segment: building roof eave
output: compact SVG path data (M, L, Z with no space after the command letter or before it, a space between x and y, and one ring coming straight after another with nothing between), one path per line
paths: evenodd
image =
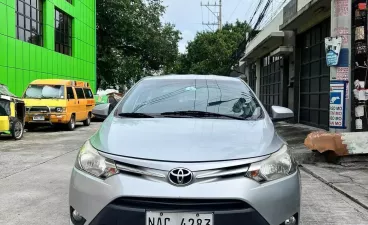
M251 49L250 51L246 52L243 58L243 62L245 60L249 61L250 60L259 58L270 52L281 45L282 45L283 41L285 35L283 31L279 31L275 32L272 32L265 38Z
M313 21L322 20L327 16L331 9L331 0L312 0L308 3L298 11L291 18L286 21L282 21L284 22L279 27L280 30L300 30L300 28L306 25L304 21L310 21L313 17Z

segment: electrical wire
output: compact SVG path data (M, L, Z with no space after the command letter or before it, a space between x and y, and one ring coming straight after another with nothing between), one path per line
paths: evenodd
M242 1L243 3L243 0L238 0L238 2L236 6L230 16L228 20L226 21L230 21L230 20L235 12L239 6Z
M287 1L289 2L290 0L284 0L281 2L278 1L279 0L273 0L278 2L276 3L278 3L275 8L273 4L273 7L270 9L272 12L266 14L270 16L262 22L259 27L262 28L268 25L281 11L284 7L286 2ZM274 12L274 8L278 9Z
M252 17L251 18L249 22L249 24L251 24L254 18L258 11L258 10L263 2L263 0L260 0L254 12Z
M228 75L229 74L234 63L239 60L239 51L244 51L246 48L247 44L253 37L257 31L258 28L260 24L264 18L265 14L273 0L267 0L267 1L263 9L259 15L258 18L248 37L249 38L245 37L243 39L238 46L238 47L232 55L232 63L233 64L229 65ZM263 0L260 0L259 4L258 4L255 12L252 17L251 21L252 21Z
M267 10L268 10L270 3L271 5L272 0L268 0L264 8L260 14L256 23L253 29L256 30L257 30L258 27L262 21L265 15Z
M250 12L254 5L254 3L258 3L255 1L253 1L252 4L248 9L245 15L246 16L248 16ZM249 17L249 19L250 19L250 18Z

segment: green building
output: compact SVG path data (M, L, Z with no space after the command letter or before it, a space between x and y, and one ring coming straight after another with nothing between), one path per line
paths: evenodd
M96 41L95 0L0 0L0 83L6 84L12 92L20 97L28 84L35 79L67 79L80 80L89 82L92 88L96 91Z

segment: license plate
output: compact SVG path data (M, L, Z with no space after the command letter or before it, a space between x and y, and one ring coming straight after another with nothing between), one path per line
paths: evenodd
M40 121L45 120L45 117L43 116L33 116L33 120L36 121Z
M213 225L213 214L209 213L205 214L199 213L186 213L180 212L176 213L158 212L147 212L146 215L146 225Z

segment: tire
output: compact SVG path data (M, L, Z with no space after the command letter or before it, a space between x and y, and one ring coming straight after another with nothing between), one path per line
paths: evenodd
M83 121L84 126L90 126L91 122L91 113L88 113L88 115L87 119Z
M71 118L67 125L67 130L69 131L73 131L75 128L76 123L75 119L75 115L73 114L72 113Z
M11 132L12 137L16 140L18 140L22 139L22 138L24 134L24 128L23 124L18 118L14 118L12 123Z

